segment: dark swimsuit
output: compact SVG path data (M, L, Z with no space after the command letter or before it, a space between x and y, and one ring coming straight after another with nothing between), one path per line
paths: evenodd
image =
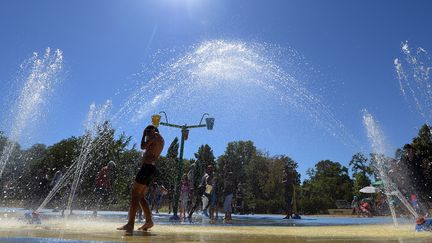
M156 170L157 172L155 165L151 164L148 164L144 163L136 176L135 180L137 183L149 186L153 180L156 174Z

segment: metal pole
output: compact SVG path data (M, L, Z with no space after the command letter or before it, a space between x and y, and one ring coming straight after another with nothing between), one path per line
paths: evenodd
M178 215L177 216L178 210L178 205L180 194L181 184L180 186L182 176L183 174L183 159L184 143L185 139L184 135L186 130L193 128L200 128L207 127L207 125L205 124L201 124L203 119L206 115L210 115L208 113L204 113L198 125L180 125L169 123L168 122L167 116L165 112L161 111L160 114L164 113L166 121L167 122L160 122L160 125L177 128L180 128L182 133L181 137L180 150L180 155L179 153L177 176L175 183L174 201L173 204L173 214L170 218L170 220L178 220L180 219Z
M178 209L178 205L180 193L180 189L181 185L180 186L183 169L183 161L184 141L184 132L182 131L187 130L186 129L185 125L182 129L181 141L180 146L180 152L178 162L178 171L175 186L175 190L173 206L173 216L170 217L170 220L178 220L181 218L177 215Z

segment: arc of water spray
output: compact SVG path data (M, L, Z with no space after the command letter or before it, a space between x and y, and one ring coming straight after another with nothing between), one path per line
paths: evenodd
M41 204L36 211L37 213L41 210L46 207L46 206L59 191L63 188L73 179L72 184L76 181L79 182L80 178L77 174L81 174L86 168L86 164L88 167L88 162L87 164L81 163L86 160L80 159L85 156L79 156L72 164L56 185L53 188L48 195ZM87 151L94 151L97 155L98 151L97 148L100 148L104 141L99 141L91 144L93 145ZM70 210L74 197L74 196L76 192L76 188L74 192L69 195L69 197L66 211ZM79 151L85 151L84 146ZM96 157L95 160L99 160L99 157ZM74 187L77 188L78 184ZM87 141L85 144L89 144ZM79 168L83 168L82 170Z
M111 106L111 101L107 101L99 110L93 103L91 106L88 119L86 127L90 130L87 130L84 136L84 140L78 160L79 162L76 169L68 201L67 210L70 210L80 181L83 170L86 164L88 164L90 157L90 153L95 148L99 147L99 143L103 143L103 140L95 141L96 135L96 130L105 119L106 114Z
M49 193L48 195L37 209L36 212L38 212L44 208L52 199L66 184L75 172L77 163L78 163L78 160L75 160L69 168L61 178L58 182Z
M409 105L410 101L410 97L414 103L415 108L426 121L430 121L432 118L432 85L430 76L432 69L432 64L431 59L427 51L420 47L413 50L408 43L408 41L406 41L401 44L401 50L405 57L403 58L394 58L394 65L400 87L401 93Z
M115 113L111 120L113 124L134 112L132 120L138 120L147 115L149 111L172 99L174 95L197 91L202 88L216 87L237 83L256 86L268 93L278 97L283 106L289 105L305 112L307 116L332 135L341 139L344 144L354 146L359 144L334 115L331 110L296 79L287 73L273 61L272 55L266 55L267 45L255 43L248 43L240 41L213 40L200 43L192 47L190 51L181 57L163 66L164 69L129 97L119 111ZM86 150L82 147L80 156L75 166L73 188L77 188L81 172L84 167L83 161L87 160ZM74 189L68 203L70 207L76 189ZM93 146L93 142L89 142L86 146Z
M412 215L416 218L418 217L418 213L415 210L395 185L390 178L388 174L387 167L386 163L390 162L383 157L386 153L386 144L384 139L384 135L382 131L371 114L365 109L363 111L363 122L366 128L368 137L371 142L374 155L374 161L377 163L373 165L375 169L378 172L379 176L383 182L385 192L387 200L392 216L393 221L395 226L398 226L397 215L393 204L390 199L394 196L399 199Z
M68 198L67 209L65 209L70 211L82 174L88 163L91 158L90 156L90 152L98 153L98 148L103 147L104 139L96 140L96 129L106 120L106 116L111 106L111 101L108 100L105 104L100 107L98 107L93 103L90 107L85 124L85 131L80 148L79 156L74 161L65 174L50 192L38 208L37 212L44 208L61 189L72 179L71 190Z
M193 98L188 93L194 92L199 93L199 89L208 89L213 87L224 90L219 88L236 84L252 85L261 89L262 91L277 97L281 105L292 107L304 112L314 122L323 128L331 135L339 139L346 145L357 148L359 143L324 103L298 80L284 71L273 59L270 51L273 47L257 43L249 43L241 41L211 40L194 45L191 49L182 56L164 65L162 71L152 78L132 95L128 99L113 118L118 119L132 113L132 120L137 121L148 115L150 111L174 99L181 99L181 95L186 94L181 103L182 107L187 102L194 103ZM174 106L176 102L171 102L169 106Z
M2 152L0 159L0 178L1 178L7 163L15 148L17 142L20 138L22 133L32 121L36 120L40 114L40 109L52 90L54 83L58 81L58 75L62 69L63 65L63 56L62 51L58 49L52 52L50 48L47 48L43 57L39 57L37 53L33 53L33 57L28 60L22 67L24 68L23 73L26 75L24 85L14 107L15 108L13 113L14 117L9 138Z

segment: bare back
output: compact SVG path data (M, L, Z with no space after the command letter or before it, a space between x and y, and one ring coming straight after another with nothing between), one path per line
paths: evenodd
M163 149L164 145L164 140L162 136L158 133L156 133L152 136L147 138L149 139L143 143L142 144L142 148L144 149L143 160L143 164L154 164L155 162L159 157ZM144 141L145 137L143 137Z

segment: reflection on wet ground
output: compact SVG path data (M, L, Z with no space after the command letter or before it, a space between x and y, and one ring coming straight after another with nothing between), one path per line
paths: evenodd
M127 212L100 212L96 218L92 216L92 211L74 211L75 214L66 219L60 217L60 213L54 213L50 210L41 211L42 224L32 225L20 220L25 211L21 209L0 209L0 242L89 242L93 241L118 242L262 242L308 242L312 241L327 242L412 242L432 242L432 233L416 233L412 222L405 224L396 228L391 224L392 220L386 217L366 218L334 217L306 217L300 220L283 220L281 215L258 215L234 216L234 224L228 225L221 223L213 225L209 223L207 218L196 217L193 223L173 223L168 220L169 214L154 214L156 225L149 232L135 231L133 236L125 236L123 232L114 229L125 223ZM142 224L137 223L135 229Z

